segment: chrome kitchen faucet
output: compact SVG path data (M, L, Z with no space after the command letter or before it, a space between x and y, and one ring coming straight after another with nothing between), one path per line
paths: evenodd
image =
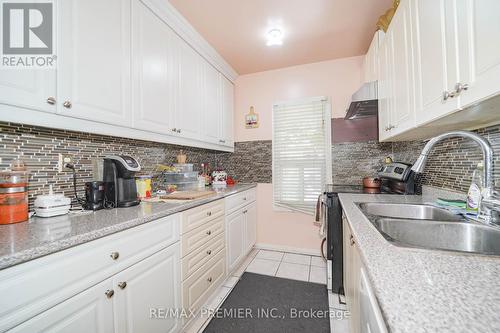
M479 217L483 222L495 224L500 224L500 195L494 190L493 169L493 151L489 141L474 133L465 131L451 131L432 138L427 144L426 144L417 160L411 169L417 173L422 173L424 169L429 153L437 143L445 139L453 137L461 137L470 139L477 143L481 147L483 154L484 165L483 180L484 188L482 192L482 197Z

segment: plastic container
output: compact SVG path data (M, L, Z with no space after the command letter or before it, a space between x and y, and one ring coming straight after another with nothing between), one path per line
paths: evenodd
M170 184L174 183L197 182L198 178L198 172L165 172L163 178L165 182Z
M152 176L150 175L140 175L135 177L136 184L137 190L137 194L138 198L142 199L147 198L151 198L152 188Z
M173 167L177 169L178 172L193 172L193 164L189 164L183 163L185 164L173 164Z

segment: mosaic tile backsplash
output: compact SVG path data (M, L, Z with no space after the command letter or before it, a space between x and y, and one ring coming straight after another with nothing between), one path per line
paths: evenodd
M188 162L195 164L197 168L202 163L210 163L212 168L220 166L239 181L244 182L272 183L272 142L268 140L235 143L235 153L229 153L144 141L38 127L0 122L0 169L7 169L14 158L21 158L27 165L31 173L29 186L31 205L36 195L48 193L48 184L52 184L56 192L72 197L72 173L68 170L58 174L57 169L58 153L72 155L78 174L78 183L79 195L83 196L83 183L93 179L92 168L92 158L101 158L109 154L128 154L138 159L145 173L153 173L155 165L159 163L169 164L174 162L179 150L183 149L188 156ZM332 145L333 175L333 182L340 184L358 184L364 176L374 175L386 156L391 156L396 160L410 163L414 162L424 145L423 142L380 143L372 142L343 143ZM429 158L425 173L421 181L425 185L429 185L463 192L467 191L473 170L481 158L481 151L474 143L461 139L450 139L436 147ZM475 131L489 140L495 150L495 165L494 178L500 186L500 124Z

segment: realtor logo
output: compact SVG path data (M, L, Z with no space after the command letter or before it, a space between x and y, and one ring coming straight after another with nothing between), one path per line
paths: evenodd
M53 24L54 19L53 14L53 2L38 2L32 3L8 1L2 1L2 66L19 68L46 67L50 68L54 66L55 55L53 55L53 51L54 47L53 42L54 37Z

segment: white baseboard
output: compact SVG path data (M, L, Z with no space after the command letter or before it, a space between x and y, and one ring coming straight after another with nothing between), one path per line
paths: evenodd
M319 248L320 244L318 244L318 248L317 250L301 248L285 246L281 245L271 244L260 243L256 243L255 248L267 250L278 251L293 253L302 254L308 255L321 256L320 250Z

